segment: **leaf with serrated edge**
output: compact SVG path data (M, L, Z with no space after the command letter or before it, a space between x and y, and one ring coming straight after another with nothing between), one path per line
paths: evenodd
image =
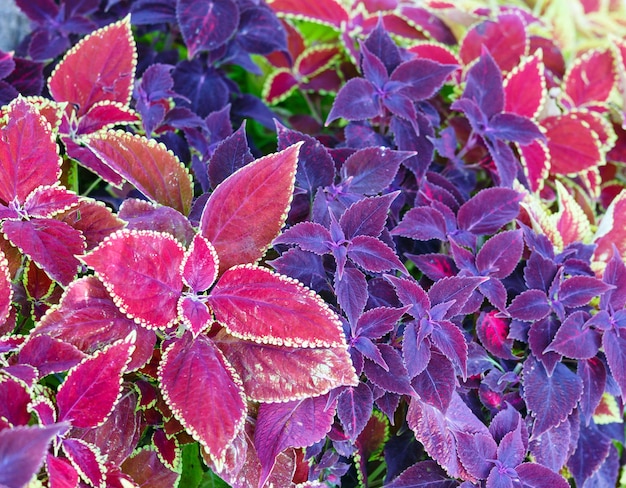
M222 462L227 449L243 426L247 412L246 401L241 380L220 350L207 338L203 336L193 339L187 334L169 346L165 351L159 365L158 374L164 398L176 418L193 438L200 443L217 462Z
M61 160L52 130L49 124L34 107L21 98L17 98L9 105L6 111L7 123L0 130L0 203L7 205L15 199L22 204L31 192L40 186L53 185L57 182L61 174Z
M0 248L0 325L2 325L9 316L11 309L11 304L13 296L13 289L11 283L11 279L8 261Z
M84 143L108 166L133 185L147 197L154 202L174 208L185 215L190 212L193 195L193 186L188 169L179 161L178 157L163 144L142 136L119 130L117 131L101 131L83 138Z
M66 101L78 107L78 115L82 116L96 103L105 100L122 103L127 106L131 97L134 82L137 57L135 44L131 30L130 15L121 20L97 30L77 43L64 57L54 70L48 81L49 91L57 102Z
M53 186L48 185L44 186L40 186L31 192L26 199L24 203L24 211L30 217L52 217L60 213L68 210L78 204L78 195L61 186Z
M166 328L174 324L177 319L177 304L183 288L181 266L184 256L184 249L170 234L147 231L135 231L121 230L108 237L94 250L80 258L84 263L93 268L109 292L118 308L141 325L148 328Z
M105 460L97 447L80 439L70 438L64 440L62 444L63 451L80 476L86 483L99 488L103 488L106 478L106 468L104 465Z
M122 465L123 472L131 476L133 481L139 486L143 486L157 488L170 488L178 485L181 475L171 470L163 464L153 446L144 446L133 453L130 457L126 459Z
M207 302L213 311L216 320L235 336L260 343L291 347L330 347L345 346L345 340L340 322L337 316L321 298L298 281L255 265L244 265L232 268L225 272L214 287L211 294L207 298Z
M126 339L114 343L82 361L70 370L65 380L59 388L57 395L57 402L60 422L67 420L77 427L95 427L102 424L113 409L121 394L122 374L126 371L134 346L136 335L133 331Z
M281 151L256 160L238 170L217 186L209 198L204 208L199 225L200 233L214 245L220 258L220 273L235 265L257 262L263 255L284 224L292 197L295 179L299 150L302 143L297 143Z
M183 282L195 292L202 292L208 289L214 282L217 276L219 268L219 261L217 253L213 245L205 238L200 235L196 235L185 254L181 267Z
M240 340L222 330L215 339L217 345L224 353L242 379L247 396L254 401L265 402L277 402L295 400L324 394L334 388L341 386L356 386L359 382L346 347L326 348L290 348L283 346L266 345Z

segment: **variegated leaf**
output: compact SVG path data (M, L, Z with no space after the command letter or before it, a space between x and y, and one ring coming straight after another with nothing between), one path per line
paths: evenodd
M94 269L120 309L143 326L149 328L166 328L174 324L177 319L177 304L183 288L181 266L184 256L184 249L170 234L147 231L133 231L121 230L108 237L94 250L80 258L86 264Z
M226 327L232 335L260 343L291 347L345 347L345 340L339 319L322 299L295 279L280 275L267 269L253 265L246 265L232 268L225 272L219 280L208 297L207 302L213 311L217 321Z
M174 342L164 351L158 372L159 379L165 400L175 416L195 440L199 442L218 463L223 461L226 451L243 425L247 411L246 401L241 380L220 350L206 337L201 335L194 339L189 333Z
M63 451L84 482L97 488L105 488L106 470L104 464L104 460L96 447L89 443L80 439L68 438L63 441L62 446Z
M200 233L214 245L220 258L220 273L237 264L254 263L261 258L284 224L292 198L299 150L302 143L293 145L282 151L264 157L250 163L237 171L217 186L205 205L200 222Z

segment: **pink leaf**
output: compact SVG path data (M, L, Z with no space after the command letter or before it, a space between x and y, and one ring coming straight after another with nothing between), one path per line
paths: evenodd
M262 95L263 99L269 106L280 102L284 100L295 91L298 86L298 81L290 71L284 68L281 68L270 74L266 80L264 85Z
M261 404L258 411L254 442L262 467L261 477L258 486L263 486L273 468L277 455L289 447L308 447L324 438L331 428L334 419L336 400L329 407L325 396L313 397L289 402L269 404L265 403Z
M0 248L0 326L8 319L11 309L11 304L13 297L13 289L11 283L11 279L8 261Z
M566 74L564 81L564 91L576 108L590 103L606 102L611 92L617 83L618 77L612 52L609 48L604 50L592 49L577 57L573 64Z
M67 285L76 277L80 263L75 256L83 253L85 244L83 237L79 232L63 222L51 219L32 219L24 221L5 221L2 225L2 230L7 238L26 255L30 258L53 279L63 285Z
M103 162L126 180L132 184L148 198L153 201L173 208L185 215L189 213L193 196L193 187L188 170L166 146L141 136L122 131L100 131L85 138L85 143Z
M31 333L29 342L40 336L62 341L73 345L86 354L92 354L106 346L126 337L133 330L137 335L136 347L127 370L134 370L144 365L152 356L156 338L154 332L139 326L120 312L103 285L95 276L89 276L72 282L63 295L58 307L46 314Z
M44 461L45 455L52 440L66 429L66 424L59 424L46 427L36 426L7 429L0 431L0 485L10 487L19 487L26 486L34 475L38 472Z
M127 105L130 101L134 80L136 61L136 49L131 30L130 15L124 19L95 31L80 41L68 52L54 70L48 82L49 91L57 102L67 102L78 107L78 117L83 116L96 102L107 101L117 102Z
M196 295L185 295L180 298L177 308L179 317L186 326L192 333L194 338L211 325L213 318L211 311L200 297Z
M124 222L116 215L102 202L86 198L81 198L76 206L60 215L56 216L57 219L68 224L73 228L81 232L85 239L87 250L92 250L106 237L117 230L121 230L124 226Z
M220 273L237 264L252 263L258 261L263 255L284 224L292 197L299 150L301 142L279 152L266 156L250 163L234 173L220 184L210 196L203 211L200 223L200 233L214 245L220 258Z
M66 371L75 366L83 360L86 356L80 350L73 345L47 335L37 335L30 338L21 349L19 355L19 361L24 364L28 364L32 366L36 367L42 377L52 373L57 373Z
M597 247L594 253L593 262L598 268L603 269L613 253L613 245L616 246L621 256L626 256L626 227L622 224L626 215L626 190L622 190L616 198L611 203L601 219L594 237L594 241Z
M336 29L340 28L342 22L348 22L349 18L349 14L343 6L338 0L322 0L315 2L302 2L298 0L274 0L271 5L272 9L276 12L287 16L291 16L335 27Z
M49 453L46 458L46 470L48 474L48 483L50 488L69 488L78 486L79 478L78 473L71 463L65 459L56 457Z
M200 442L214 459L223 460L227 449L243 425L247 411L246 402L241 381L235 371L223 355L207 337L200 336L193 340L188 333L168 347L165 351L159 367L159 378L165 400L176 417L196 441Z
M97 352L70 370L65 380L59 388L57 395L57 403L60 421L69 420L75 427L94 427L104 422L113 409L119 398L121 391L122 376L129 362L135 339L135 334L130 334L126 340L119 341Z
M183 288L181 269L184 253L182 246L169 234L146 231L132 231L122 230L113 234L102 242L96 249L80 258L83 262L94 269L121 310L146 328L166 328L174 324L177 319L177 303Z
M23 203L31 192L40 186L53 185L57 182L61 174L61 160L51 127L35 108L25 100L20 98L12 102L5 111L8 122L0 128L0 203L8 204L16 198L19 203Z
M345 340L339 319L322 299L295 279L277 274L267 269L252 265L234 267L225 272L213 289L207 300L218 322L226 327L231 335L261 343L292 347L336 347L345 345Z
M106 476L106 469L101 455L96 447L80 439L69 438L63 440L62 445L63 451L71 463L83 480L93 486L100 487L104 483Z
M524 172L528 180L531 192L537 192L542 189L550 171L550 152L545 141L536 140L527 145L522 145L516 144L520 155L520 158Z
M50 217L67 210L78 204L78 196L74 193L61 186L41 186L32 191L24 202L24 211L31 217L39 217L43 218Z
M7 423L13 426L26 425L30 422L30 415L28 410L28 406L31 401L31 395L28 391L25 383L10 376L3 375L2 381L0 383L0 417L3 421L1 425Z
M185 254L182 265L183 281L194 292L202 292L208 289L214 282L217 276L219 267L219 261L217 253L212 244L205 238L200 235L196 235Z
M216 338L216 344L224 353L243 381L246 394L252 400L262 402L290 401L324 394L334 388L341 386L357 386L358 379L346 348L342 347L313 349L309 348L291 348L283 346L266 345L237 339L222 331Z

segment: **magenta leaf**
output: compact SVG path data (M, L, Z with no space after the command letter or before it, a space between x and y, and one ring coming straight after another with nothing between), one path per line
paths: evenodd
M261 258L284 224L292 196L299 151L300 142L280 152L263 157L241 168L221 183L212 193L204 208L200 223L200 233L214 245L220 258L220 273L235 265L256 262Z
M39 337L62 341L75 346L84 353L92 354L106 346L126 337L132 331L136 332L137 338L131 362L128 366L128 370L134 370L144 365L152 356L156 338L154 333L136 324L119 310L101 282L94 275L76 280L67 288L58 307L46 314L32 331L29 340L24 347L27 352L32 347L27 343ZM51 341L44 339L44 345ZM40 346L34 349L40 350Z
M63 451L72 465L76 470L84 481L93 486L101 486L104 482L106 478L106 469L104 465L99 451L96 447L81 439L68 438L63 440L62 445Z
M416 463L404 471L398 476L391 481L391 483L384 485L388 488L454 488L458 486L458 481L450 479L435 461L428 460Z
M345 347L325 348L292 348L254 343L237 339L225 333L221 333L216 339L216 344L224 353L243 381L246 394L252 400L262 402L272 402L296 400L308 397L322 395L339 386L356 386L358 382L350 357Z
M513 299L510 306L508 308L508 313L514 318L525 321L537 321L547 316L550 312L551 308L547 298L543 291L535 289L531 289L523 292Z
M79 480L79 475L77 471L67 459L55 457L52 454L48 453L46 457L46 470L48 474L48 482L50 487L59 486L78 486Z
M188 214L191 208L193 193L191 178L187 169L171 151L164 145L158 143L151 139L119 130L120 131L100 131L85 138L85 144L109 167L122 177L133 185L148 198L154 202L174 208L184 215Z
M11 283L11 278L8 261L0 248L0 325L2 325L9 316L11 309L11 304L13 297L13 291Z
M267 344L282 345L289 347L336 347L346 345L340 322L337 317L323 300L296 280L274 273L267 269L252 265L233 267L225 272L219 280L206 300L213 311L217 321L224 326L231 334L241 338Z
M29 195L24 203L24 211L31 217L38 217L43 218L50 217L67 210L78 204L79 200L77 195L61 186L40 186Z
M78 364L85 358L85 354L81 352L78 348L71 344L47 335L37 335L29 338L20 351L19 356L19 361L23 364L28 364L36 368L41 376L45 376L52 373L59 373L70 369Z
M205 238L200 235L196 235L190 245L184 256L182 264L182 273L183 281L193 292L198 293L205 291L212 285L217 277L219 266L219 261L217 253L212 244Z
M535 54L524 59L519 65L509 72L504 82L505 104L504 111L516 114L533 119L538 115L543 106L546 87L545 77L545 67L541 57Z
M38 472L42 465L50 444L53 439L64 432L67 428L67 424L56 424L47 426L14 427L0 431L0 485L10 487L17 487L26 486L34 475Z
M158 375L165 400L177 419L194 439L203 445L212 458L222 461L227 449L243 426L247 410L245 397L241 380L220 350L205 335L193 339L187 334L167 347L160 362ZM210 406L211 415L206 414L201 405Z
M103 241L96 249L80 258L83 262L94 269L121 310L130 317L138 320L141 325L148 328L167 328L177 320L177 303L183 288L181 269L184 253L182 246L169 234L147 231L133 231L123 230L113 234Z
M4 114L9 120L0 130L0 204L7 205L15 199L22 205L29 194L39 187L56 184L61 174L61 160L51 127L35 107L22 99L17 99L8 106Z
M32 399L25 383L11 376L3 376L3 380L0 384L0 397L3 401L0 405L0 417L3 421L1 425L7 423L14 426L29 424L30 416L28 410L28 406Z
M371 414L373 406L373 395L370 387L366 383L360 382L357 387L350 387L344 390L338 398L337 403L337 415L344 429L344 432L353 443L365 427Z
M601 344L601 336L599 332L589 327L585 327L585 322L589 317L586 312L578 311L568 316L563 322L559 328L553 340L545 351L554 351L567 357L575 359L592 359L597 353Z
M165 466L163 462L160 460L156 449L148 448L144 448L137 451L123 463L122 468L124 473L128 474L136 484L142 487L167 488L174 486L179 482L181 475Z
M336 402L327 407L327 399L324 395L316 397L282 403L269 404L264 402L259 406L254 437L254 442L262 467L262 471L258 486L263 486L273 468L277 455L289 447L305 447L310 446L319 441L329 432L334 419Z
M516 359L512 352L514 340L508 337L509 331L510 319L498 317L496 311L490 312L481 312L476 322L476 334L480 341L487 351L497 357L504 359Z
M179 0L176 5L176 16L189 53L189 58L193 58L199 51L214 50L223 45L235 32L240 20L239 8L234 0L223 0L219 1L207 0Z
M66 286L76 277L80 263L75 256L83 253L85 246L85 242L81 233L63 222L51 219L34 219L23 221L6 221L2 223L2 230L7 238L26 255L29 257L53 279Z
M122 374L126 371L134 345L136 334L132 333L126 339L112 344L90 356L70 370L65 380L59 388L57 395L57 403L60 421L70 421L74 427L95 427L104 422L113 409L121 393Z
M102 202L85 198L81 198L78 203L69 210L58 216L56 218L82 233L86 243L86 250L90 250L94 248L106 237L112 233L123 228L124 223L120 216L115 214Z
M517 192L513 190L505 188L488 188L479 192L460 207L457 216L459 228L470 232L477 235L492 234L496 233L500 227L515 219L519 212L519 203L521 199L521 195Z
M95 104L102 101L117 102L125 105L129 103L133 87L136 62L136 49L131 30L130 16L124 19L97 30L83 39L70 50L56 67L48 82L49 91L57 102L69 102L70 106L76 106L79 117L83 115Z
M546 370L542 364L531 356L525 362L523 374L524 378L524 396L527 406L535 420L532 437L536 437L564 421L576 406L583 393L582 379L572 372L563 363L557 363L552 375L548 376Z
M492 237L485 243L476 256L476 267L480 274L502 279L510 275L517 265L522 255L523 249L523 242L521 230L510 231L502 232Z
M210 310L201 298L200 296L191 294L181 296L177 306L178 316L185 325L192 333L194 338L209 327L213 321L213 316Z
M169 438L163 430L159 429L154 432L152 439L152 443L159 454L159 459L161 459L168 468L174 471L178 469L181 462L181 452L176 437Z

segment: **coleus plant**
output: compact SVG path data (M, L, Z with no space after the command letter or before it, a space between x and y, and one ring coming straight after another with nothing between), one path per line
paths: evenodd
M232 486L559 486L615 486L623 466L624 319L624 186L620 179L620 130L614 104L623 67L622 42L569 59L545 33L541 17L520 7L466 9L448 2L426 2L407 23L412 6L404 2L306 3L274 1L289 34L290 48L269 57L279 74L267 76L276 102L293 90L337 90L333 105L317 107L330 126L318 139L277 122L278 152L256 159L247 141L245 123L234 131L230 120L244 84L239 77L225 82L223 66L245 60L254 47L255 24L273 13L258 2L180 2L109 2L111 15L133 13L85 38L58 63L46 85L51 98L17 99L3 109L3 253L0 263L1 371L0 452L0 483L19 486L34 477L51 486L191 486L228 484ZM144 51L138 58L130 22L144 44L155 18L166 24L164 37L191 57L188 61ZM112 210L82 193L105 187L95 177L117 187ZM317 50L315 24L322 13L334 32ZM193 30L200 18L213 26L217 12L232 14L220 30ZM84 184L70 156L97 175ZM299 118L286 99L279 106L291 122ZM348 50L362 76L342 67ZM190 170L152 136L162 139L189 163ZM566 146L568 132L578 135L575 153ZM90 70L87 58L110 70ZM180 145L183 136L195 154Z

